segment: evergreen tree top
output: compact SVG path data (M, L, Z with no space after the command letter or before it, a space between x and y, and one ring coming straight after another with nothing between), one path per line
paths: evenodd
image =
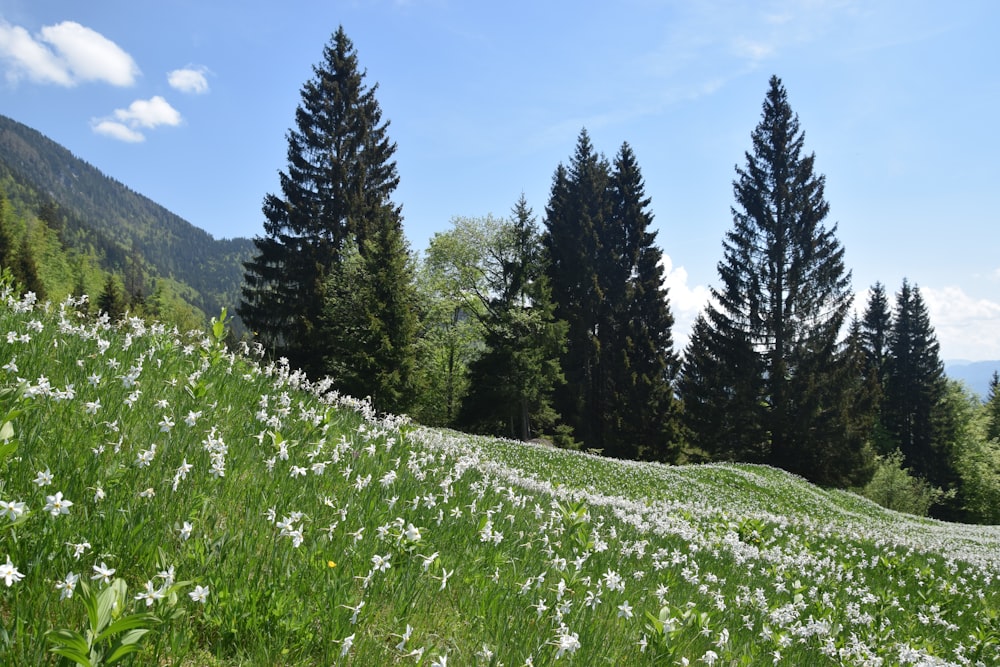
M360 69L356 49L341 25L324 47L322 60L312 68L313 76L303 84L295 114L295 125L287 134L287 171L279 174L283 196L268 195L265 199L265 230L275 237L284 231L292 237L328 238L337 246L342 244L346 234L359 233L363 238L368 220L376 216L379 207L392 205L397 218L401 210L389 201L400 180L393 156L397 145L388 138L389 121L382 118L382 110L375 96L378 84L365 85L366 71Z

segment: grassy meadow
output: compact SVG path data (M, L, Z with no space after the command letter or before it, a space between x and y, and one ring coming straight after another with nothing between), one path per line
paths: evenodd
M310 384L291 368L261 361L258 350L224 348L224 321L207 332L179 332L133 319L117 323L80 317L73 302L41 305L4 291L0 305L0 664L271 665L931 665L1000 665L1000 528L948 524L892 513L846 492L823 490L773 468L742 465L663 466L606 460L585 454L423 428L401 418L374 414L366 402L335 394L326 383Z

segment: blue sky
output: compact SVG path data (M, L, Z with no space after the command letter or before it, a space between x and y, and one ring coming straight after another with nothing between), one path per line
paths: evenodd
M946 359L1000 359L1000 214L993 201L1000 163L1000 39L1000 5L992 0L944 2L859 0L545 2L459 2L450 0L285 2L0 0L0 112L39 130L106 173L220 238L262 234L261 200L278 189L277 171L286 167L286 131L292 126L301 88L337 26L344 25L390 124L401 181L394 199L403 206L406 234L417 252L455 216L506 215L522 191L541 221L555 166L570 159L580 129L586 127L597 149L611 158L626 140L638 156L667 265L680 342L716 278L723 234L731 227L733 166L742 165L772 73L782 78L826 185L826 192L862 309L865 290L878 279L894 294L905 276L922 289Z

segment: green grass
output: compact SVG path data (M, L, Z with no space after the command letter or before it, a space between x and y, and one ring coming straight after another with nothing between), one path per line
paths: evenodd
M595 456L417 427L401 418L374 415L366 403L342 397L282 366L257 362L251 350L233 353L221 347L219 331L182 334L133 320L116 325L79 318L70 306L34 306L6 295L0 307L0 481L0 501L26 505L0 517L0 573L16 568L8 587L0 575L0 664L56 664L55 640L89 628L82 582L109 599L107 623L133 618L150 632L129 638L134 664L195 665L676 665L807 665L1000 664L1000 528L945 524L889 512L849 493L819 489L776 469L742 465L666 466L604 460ZM58 493L73 503L65 515L46 512L47 498ZM93 577L101 563L115 570L112 587ZM79 576L73 597L62 599L68 572ZM203 602L191 598L196 587L209 590ZM174 567L173 586L157 575ZM156 591L152 605L137 595ZM103 642L109 650L125 631Z

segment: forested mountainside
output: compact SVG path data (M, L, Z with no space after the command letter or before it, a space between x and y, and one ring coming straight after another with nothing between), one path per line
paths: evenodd
M209 316L226 307L233 313L238 302L243 274L242 262L250 258L254 248L251 239L241 238L219 240L97 169L39 132L0 114L0 180L13 208L32 212L58 233L64 245L85 255L95 255L103 269L125 277L139 263L142 273L151 280L164 279L178 288L179 296Z

